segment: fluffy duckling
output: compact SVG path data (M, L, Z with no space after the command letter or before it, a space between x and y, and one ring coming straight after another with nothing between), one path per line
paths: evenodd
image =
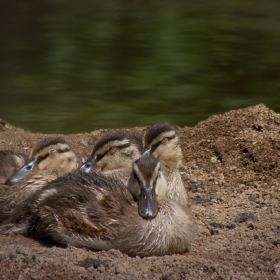
M0 153L0 180L1 184L2 182L4 183L8 177L9 177L13 174L25 164L28 158L28 156L24 154L15 152L10 150L1 150Z
M100 139L96 142L92 150L90 157L79 169L88 173L92 171L104 174L102 175L114 176L121 180L126 186L132 169L132 165L141 155L143 147L142 146L141 139L135 136L122 131L116 131L105 135Z
M47 238L63 246L85 247L95 250L108 250L112 248L117 249L131 256L145 256L184 253L188 251L195 231L190 216L184 207L172 200L166 198L166 181L160 167L160 163L155 159L149 156L143 156L133 164L133 171L130 178L129 183L139 201L138 207L126 196L127 188L119 180L100 174L77 172L70 173L50 183L40 190L18 208L15 215L9 219L8 223L0 227L0 232L5 234L13 232L22 233L39 238Z
M168 188L167 193L167 197L176 201L183 205L188 206L188 195L182 181L179 171L179 169L181 166L183 156L182 153L179 136L176 130L171 124L165 123L157 123L152 125L146 129L142 138L144 148L147 149L146 154L150 154L152 155L161 162L163 172L167 180L167 184Z
M78 167L80 162L72 148L68 142L62 138L58 137L49 137L39 142L31 152L28 162L6 181L6 185L0 187L0 222L7 218L15 207L37 190L43 187L47 183L68 172L75 171Z
M29 157L29 161L6 181L6 185L12 185L16 183L25 177L38 172L38 171L53 170L60 170L66 172L70 172L77 169L79 163L76 155L69 143L61 137L48 137L39 142L34 148L31 152Z

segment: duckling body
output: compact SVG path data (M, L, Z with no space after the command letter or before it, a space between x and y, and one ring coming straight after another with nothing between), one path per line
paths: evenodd
M15 152L10 150L1 150L0 153L0 182L1 184L5 182L7 178L11 176L13 174L20 168L24 165L28 158L28 156L24 154Z
M75 153L68 142L61 138L55 137L51 137L45 139L37 144L32 151L28 162L7 180L7 185L0 186L0 222L6 219L12 212L15 207L39 189L40 189L49 182L68 172L76 170L79 164L79 161Z
M0 233L16 232L39 238L47 238L61 245L66 246L84 247L96 250L106 250L114 248L132 256L146 256L188 252L194 234L193 225L186 208L172 200L166 198L165 194L166 186L166 181L157 161L149 156L144 159L140 158L133 166L133 171L130 177L129 183L138 195L140 208L135 204L132 196L128 196L126 186L119 180L100 174L92 173L74 172L61 177L47 185L37 192L27 201L21 205L7 223L3 224L0 228ZM142 187L149 189L151 185L146 182L150 182L155 194L148 202L142 198Z
M181 166L183 156L182 151L180 145L180 141L178 133L174 127L167 123L156 123L147 128L143 135L142 139L144 148L149 150L146 152L150 154L161 162L162 170L166 178L167 182L168 189L166 193L167 197L174 200L182 205L187 206L189 205L188 196L187 192L183 184L179 170Z

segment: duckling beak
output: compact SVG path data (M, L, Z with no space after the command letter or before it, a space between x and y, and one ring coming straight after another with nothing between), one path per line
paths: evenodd
M27 163L14 174L6 180L5 184L8 185L13 185L18 182L23 178L29 174L31 173L35 166L37 166L37 157L36 159L28 161Z
M90 172L95 170L96 168L96 158L89 158L79 169L79 170L84 172L86 173L90 173Z
M143 187L142 185L140 194L138 198L138 209L139 215L145 219L153 219L157 216L158 210L157 200L156 198L155 189L152 187L146 188L144 185Z
M151 155L150 154L151 148L150 148L146 150L145 150L142 155L145 156Z

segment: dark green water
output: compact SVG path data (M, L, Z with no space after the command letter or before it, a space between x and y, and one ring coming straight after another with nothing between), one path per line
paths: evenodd
M148 125L154 122L164 120L180 126L192 126L211 115L262 103L280 113L280 0L252 1L241 0L229 1L222 0L212 1L84 1L61 0L15 1L1 0L0 20L0 116L13 124L35 132L56 133L65 133L88 132L101 128L117 128Z

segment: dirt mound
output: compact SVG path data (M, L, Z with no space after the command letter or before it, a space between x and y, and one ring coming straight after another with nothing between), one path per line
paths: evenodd
M131 258L114 249L108 252L94 252L83 249L71 248L65 249L46 244L21 236L0 236L1 243L0 254L0 279L199 279L280 279L280 174L279 170L280 160L280 116L263 105L259 105L239 110L231 111L225 114L211 117L199 123L193 128L188 127L180 128L184 157L184 161L181 173L192 200L192 209L199 232L189 254L143 258ZM0 149L12 149L19 152L29 153L33 145L39 140L50 135L32 133L12 126L2 119L0 125ZM108 130L101 130L90 133L83 133L72 135L62 135L84 156L89 154L93 143ZM133 128L126 131L141 134L144 128Z

